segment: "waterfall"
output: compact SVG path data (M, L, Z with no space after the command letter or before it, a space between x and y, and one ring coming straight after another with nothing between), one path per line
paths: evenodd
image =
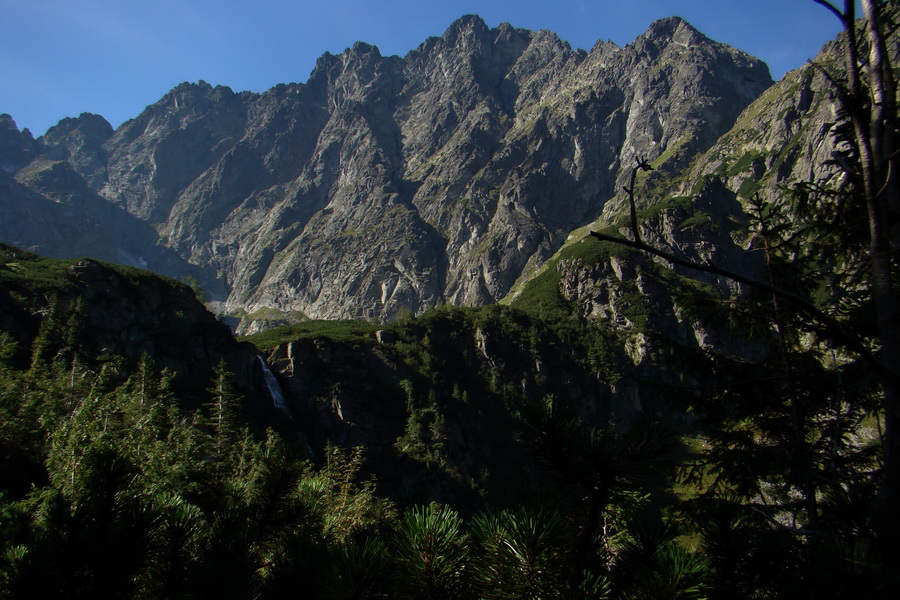
M286 402L278 381L275 375L261 356L257 356L264 376L267 389L275 407L283 412L288 413Z

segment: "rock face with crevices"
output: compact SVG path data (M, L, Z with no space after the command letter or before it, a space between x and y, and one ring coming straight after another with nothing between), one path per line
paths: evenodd
M100 236L105 246L94 255L148 267L174 277L195 276L219 312L242 315L245 331L255 315L390 319L405 308L415 313L440 303L482 305L505 297L515 282L553 255L572 230L594 221L624 182L636 156L655 158L659 170L674 173L711 147L751 102L773 83L763 62L708 39L680 18L662 19L626 48L600 42L589 52L572 49L551 32L518 29L506 24L490 30L478 16L466 16L404 57L383 57L376 48L359 42L338 56L324 54L306 83L279 85L263 93L239 93L206 84L182 84L115 131L94 114L64 120L36 141L17 130L8 117L0 125L3 203L37 194L46 205L46 233L0 225L1 240L60 256L71 216L64 207L82 205L102 230L109 221L123 234Z

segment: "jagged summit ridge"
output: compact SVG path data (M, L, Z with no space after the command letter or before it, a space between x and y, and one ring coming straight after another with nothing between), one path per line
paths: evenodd
M182 84L106 137L93 121L61 124L47 133L44 156L67 162L94 194L156 231L155 247L179 259L163 266L143 257L150 267L180 277L179 269L193 268L221 310L244 315L277 313L322 317L390 318L403 308L417 312L440 302L478 305L502 298L517 279L553 254L571 230L595 220L623 181L634 156L663 157L658 168L676 171L730 128L740 111L772 83L764 63L702 36L680 18L660 20L628 47L599 43L589 53L573 49L551 32L517 29L506 23L490 29L479 16L467 15L454 22L441 37L430 38L404 57L382 56L376 47L360 42L339 55L323 54L306 83L280 85L259 95L204 83ZM35 159L17 151L23 165ZM39 234L29 246L40 251Z

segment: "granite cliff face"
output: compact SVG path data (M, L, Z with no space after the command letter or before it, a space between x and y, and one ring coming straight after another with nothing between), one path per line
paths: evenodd
M3 240L53 255L87 254L148 267L173 277L196 276L219 312L260 318L297 316L391 318L404 308L415 312L439 303L478 305L502 299L517 280L545 261L564 243L570 231L595 220L626 177L635 155L655 157L660 172L675 173L732 127L739 113L772 84L764 63L706 38L680 18L661 19L626 48L600 42L589 52L574 50L551 33L516 29L506 24L490 30L479 17L467 16L404 57L382 57L375 47L359 43L338 56L324 54L306 84L279 85L263 94L241 93L203 83L181 85L115 131L94 114L65 120L35 141L5 117L0 132L4 213ZM64 232L77 219L72 210L88 215L98 226L70 235ZM48 225L38 230L27 225L36 209Z

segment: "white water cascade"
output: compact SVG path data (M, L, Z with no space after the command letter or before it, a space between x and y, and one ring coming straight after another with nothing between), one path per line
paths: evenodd
M259 362L264 376L267 389L275 407L289 415L285 399L278 381L275 375L261 356L256 356Z

